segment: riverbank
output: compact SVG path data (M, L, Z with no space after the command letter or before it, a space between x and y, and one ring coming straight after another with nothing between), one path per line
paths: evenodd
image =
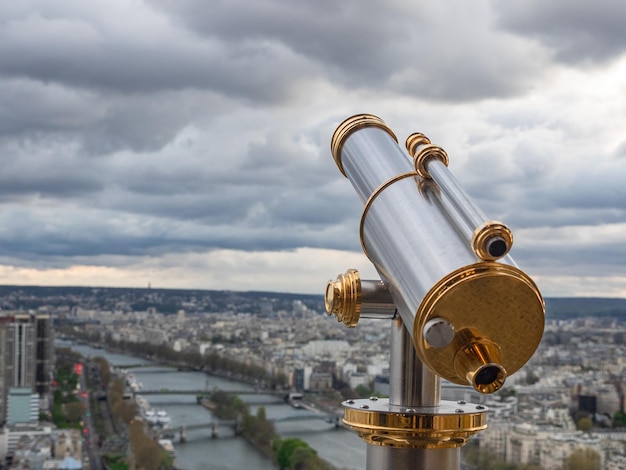
M205 408L210 411L215 411L217 405L213 402L207 397L201 397L199 400L199 404Z
M205 355L195 352L178 352L165 345L158 345L144 342L139 343L124 341L117 341L104 344L97 343L101 347L124 354L135 356L142 359L178 368L184 368L209 373L215 376L248 384L262 389L277 390L289 390L288 379L284 374L270 374L263 367L236 360L213 351ZM82 339L89 342L93 339L86 334Z

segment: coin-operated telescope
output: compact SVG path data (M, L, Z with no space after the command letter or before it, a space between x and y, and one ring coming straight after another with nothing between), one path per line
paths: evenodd
M447 153L418 132L406 139L407 154L398 144L396 136L380 118L367 114L352 116L339 125L332 138L331 151L340 172L349 179L364 205L360 226L362 248L382 280L362 280L356 270L351 269L328 283L325 296L326 311L351 328L361 318L393 319L390 358L390 390L388 399L376 398L344 401L344 423L354 429L367 444L367 469L460 469L460 448L476 433L486 428L486 409L483 405L441 400L440 377L457 384L467 385L482 393L493 393L502 387L507 377L522 367L536 350L543 333L545 312L543 299L534 282L519 268L508 254L513 242L512 232L501 222L489 220L470 198L447 168Z

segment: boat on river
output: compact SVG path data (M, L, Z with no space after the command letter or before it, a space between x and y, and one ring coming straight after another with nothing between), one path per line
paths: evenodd
M152 425L156 425L159 423L156 411L152 409L148 409L144 411L143 416L148 423Z
M162 426L170 425L171 419L165 410L158 410L156 413L157 423Z

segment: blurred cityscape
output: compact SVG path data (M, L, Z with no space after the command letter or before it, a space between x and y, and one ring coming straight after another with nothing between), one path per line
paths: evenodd
M97 347L125 348L129 345L150 345L192 355L235 358L242 368L229 371L230 379L247 380L246 369L263 370L270 381L257 379L254 385L310 395L321 402L338 403L349 397L388 394L389 381L390 324L383 320L362 320L355 329L346 328L324 314L323 296L270 293L144 289L47 288L1 287L0 304L4 312L0 320L1 393L0 418L4 424L0 437L0 461L8 468L95 468L80 429L58 429L49 421L59 374L55 366L54 338L63 336L82 339ZM468 446L466 468L515 468L557 470L573 468L626 469L626 423L624 386L626 379L626 301L611 299L549 299L544 339L530 362L507 380L504 388L494 395L481 395L470 388L443 382L443 399L485 404L489 408L488 429L479 433ZM85 385L77 385L76 389L85 391Z

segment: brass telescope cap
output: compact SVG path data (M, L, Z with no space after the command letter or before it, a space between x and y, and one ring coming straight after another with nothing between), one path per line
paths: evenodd
M380 117L370 114L357 114L346 119L338 126L333 135L331 141L331 152L336 164L343 175L347 176L343 167L341 159L341 152L343 144L352 133L357 130L366 127L377 127L385 130L397 143L397 138L393 132Z
M471 386L480 393L493 393L502 387L507 377L520 369L530 358L538 347L543 334L545 318L545 306L538 288L527 275L516 267L491 261L484 261L460 268L438 281L425 296L418 309L413 326L413 337L416 350L421 360L438 375L454 383ZM428 343L428 322L433 319L447 322L453 332L452 341Z

